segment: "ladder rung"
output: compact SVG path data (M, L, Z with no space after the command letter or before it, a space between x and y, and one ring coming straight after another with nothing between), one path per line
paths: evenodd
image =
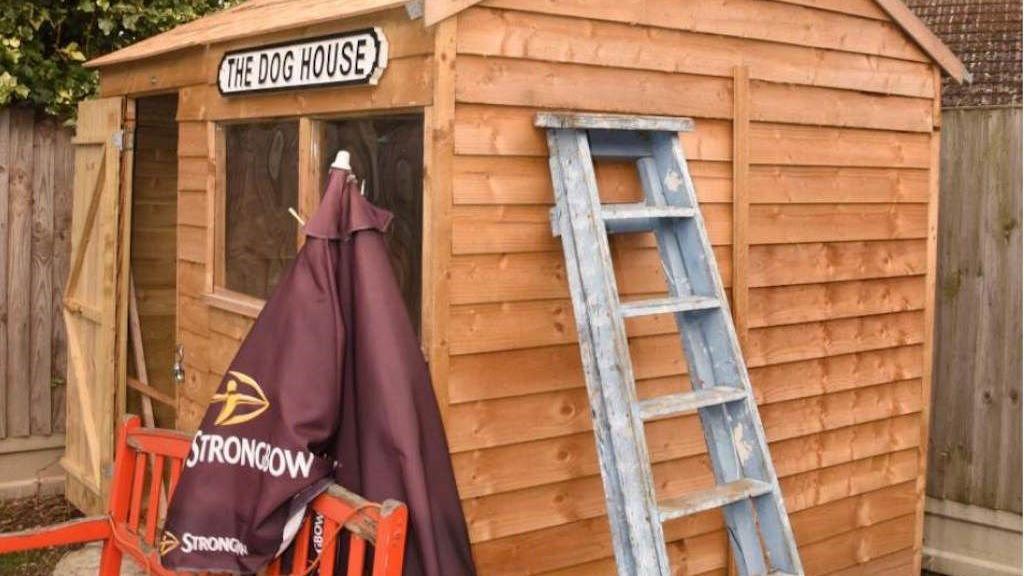
M720 302L714 297L684 296L682 297L669 297L620 303L619 307L621 316L625 318L662 314L696 311L712 309L720 307Z
M660 518L662 522L718 508L746 499L764 495L772 492L772 485L766 482L750 479L742 479L721 485L711 489L667 500L659 504Z
M693 119L685 117L655 116L646 116L614 114L563 112L539 112L535 118L535 126L547 128L570 129L589 129L618 130L634 132L643 131L685 132L691 132L695 128Z
M693 218L696 214L695 208L676 206L651 206L639 203L631 203L629 204L619 204L603 205L602 210L602 218L607 221L666 218Z
M717 386L695 391L661 396L639 402L639 407L641 419L648 421L682 414L694 411L700 408L728 403L747 399L748 393L744 388Z

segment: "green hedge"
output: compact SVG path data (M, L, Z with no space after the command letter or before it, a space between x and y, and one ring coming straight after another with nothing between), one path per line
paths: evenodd
M72 121L78 101L95 93L97 86L96 73L83 67L84 62L234 3L239 0L0 0L0 107L12 104L27 103L50 114Z

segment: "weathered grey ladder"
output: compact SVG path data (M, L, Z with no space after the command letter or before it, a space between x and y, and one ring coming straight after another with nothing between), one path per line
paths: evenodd
M554 234L562 239L592 414L618 570L622 576L671 574L662 522L722 507L737 569L740 575L786 574L799 575L803 572L724 293L677 133L693 130L692 120L680 118L540 113L535 124L547 129L556 205L551 214ZM644 432L644 422L695 411L699 413L716 480L716 488L657 502ZM674 314L689 368L692 391L638 401L624 319L654 314ZM620 302L607 234L654 231L670 295L650 300ZM646 201L632 204L600 204L593 159L635 159Z

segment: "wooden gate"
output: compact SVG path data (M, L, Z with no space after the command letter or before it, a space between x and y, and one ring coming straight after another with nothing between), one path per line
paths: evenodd
M77 133L73 141L75 148L75 168L70 267L64 303L68 353L67 428L66 452L62 464L67 473L67 497L76 506L89 513L100 512L106 499L113 459L114 423L123 411L126 344L126 312L127 274L129 203L125 202L130 189L131 156L125 143L131 141L125 125L130 118L131 102L120 98L108 98L82 102L79 106Z

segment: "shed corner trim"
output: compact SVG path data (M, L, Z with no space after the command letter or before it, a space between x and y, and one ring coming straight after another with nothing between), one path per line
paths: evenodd
M964 64L934 32L901 0L876 0L878 4L918 45L929 56L951 77L959 83L972 83L972 76Z

